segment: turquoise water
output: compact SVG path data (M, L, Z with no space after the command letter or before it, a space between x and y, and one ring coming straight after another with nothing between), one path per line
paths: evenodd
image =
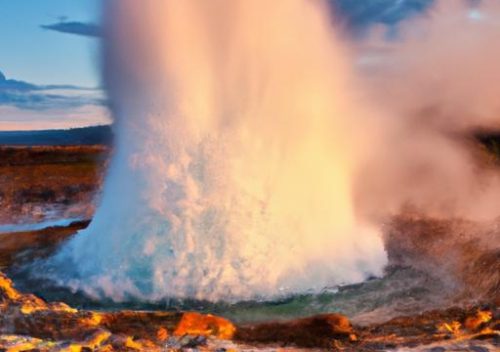
M136 310L192 310L221 315L239 323L297 318L327 312L337 312L347 315L353 322L361 324L387 320L396 316L412 314L435 308L441 308L449 298L442 293L446 291L444 284L437 279L411 268L398 267L389 269L384 277L371 279L360 284L328 288L318 293L311 292L287 297L272 301L249 301L233 303L170 299L157 302L140 302L132 300L120 302L114 302L110 300L97 300L87 296L81 292L72 292L67 288L36 279L25 270L14 270L8 274L14 278L17 288L37 294L49 301L63 301L77 308L103 310L131 309Z

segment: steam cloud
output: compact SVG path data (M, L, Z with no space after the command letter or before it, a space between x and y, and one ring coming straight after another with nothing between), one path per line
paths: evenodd
M399 30L400 39L392 42L383 41L376 35L384 31L375 29L371 36L361 46L365 61L372 62L365 68L364 85L373 95L373 100L379 102L379 109L385 109L379 124L381 137L368 164L362 170L356 188L360 206L372 215L385 216L399 213L402 207L410 206L419 212L432 217L455 217L478 221L491 220L499 215L500 189L498 173L478 163L478 157L468 142L467 137L480 130L498 130L500 126L500 101L498 101L500 69L496 63L500 50L500 43L495 39L500 32L500 3L493 1L482 1L481 6L470 7L468 2L439 1L427 15L406 22Z
M426 215L490 220L498 214L498 178L493 171L480 170L462 136L471 129L497 127L499 105L496 96L500 73L495 62L500 47L494 39L499 33L497 17L500 8L493 0L481 3L485 18L472 17L468 5L440 1L426 17L415 19L400 28L399 39L389 42L379 39L376 28L370 37L355 45L337 35L322 1L292 0L232 0L202 1L111 0L106 8L105 74L117 124L117 144L99 208L90 227L65 246L53 261L73 261L77 274L60 280L98 296L154 300L167 297L236 300L318 290L330 285L362 281L369 275L380 275L386 262L379 222L409 206Z

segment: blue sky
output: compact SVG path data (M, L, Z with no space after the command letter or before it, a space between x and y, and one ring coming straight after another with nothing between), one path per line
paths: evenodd
M97 22L99 18L99 0L0 0L0 69L8 77L36 84L68 84L91 87L99 86L98 61L98 43L96 39L86 37L60 33L41 28L40 25L51 24L59 21L59 17L65 16L69 19L85 22Z
M99 24L101 0L0 0L0 130L66 128L107 123L111 122L106 106L105 93L101 90L99 66ZM336 15L354 36L359 36L373 24L383 24L389 28L396 27L400 21L426 10L435 0L329 0Z
M100 0L0 0L0 130L46 129L79 127L110 122L109 114L105 105L105 93L100 89L99 56L99 39L94 37L70 34L41 27L46 25L54 27L73 21L84 23L99 23L99 12Z

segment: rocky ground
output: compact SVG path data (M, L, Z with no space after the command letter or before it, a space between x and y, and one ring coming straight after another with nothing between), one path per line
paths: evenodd
M11 280L0 273L0 351L165 351L188 350L224 351L231 350L279 350L306 349L344 351L375 351L415 349L435 352L444 351L492 351L500 349L500 311L492 306L461 308L452 308L440 311L430 311L417 316L396 318L384 323L367 326L353 326L345 316L338 314L325 314L289 321L259 323L238 326L221 317L193 312L156 312L134 311L101 312L74 309L63 303L49 303L31 294L24 294L15 289Z
M110 151L107 146L95 145L97 146L68 146L62 147L50 146L28 147L16 147L0 146L0 210L0 224L11 224L27 222L37 222L52 218L65 217L75 217L90 218L93 212L93 200L100 187L103 175Z
M429 352L462 351L484 352L500 350L500 311L495 300L484 301L489 303L434 310L413 315L394 318L385 322L352 324L347 317L339 314L321 314L306 318L258 323L234 323L225 318L193 312L175 312L118 310L113 312L79 309L75 309L63 303L45 301L35 295L20 293L9 278L0 272L0 351L216 351L299 351L322 350L345 351L424 351ZM87 226L88 222L77 222L65 227L55 227L42 230L0 235L0 265L7 271L38 258L48 255L78 230Z
M350 351L469 351L480 352L500 350L500 313L498 307L500 300L500 253L498 246L486 245L475 239L483 237L483 231L491 231L466 223L424 219L411 215L394 219L388 224L386 241L391 263L410 266L440 275L448 275L458 284L456 298L439 309L390 319L389 315L352 324L347 317L336 313L316 315L312 317L260 323L234 323L221 317L193 312L134 311L124 310L109 312L73 308L63 303L47 302L34 295L20 292L8 277L0 273L0 351L162 351L177 350L236 351L319 350ZM103 173L110 151L102 146L80 147L0 147L0 224L42 221L54 217L71 217L89 219L93 210L93 199L99 191ZM68 226L57 226L35 231L26 230L0 234L0 271L10 272L14 263L18 266L53 252L60 243L88 225L88 220L74 222ZM440 253L443 246L453 249L454 262L445 259ZM488 234L488 238L499 239L498 233ZM458 308L446 308L459 302ZM462 235L449 237L450 233Z

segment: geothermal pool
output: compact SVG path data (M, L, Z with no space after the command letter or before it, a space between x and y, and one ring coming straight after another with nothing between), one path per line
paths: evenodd
M374 278L359 284L327 288L322 291L292 295L278 299L263 301L248 300L236 303L224 302L213 302L190 299L166 299L150 302L129 297L120 302L89 296L81 291L77 292L50 282L37 280L22 270L10 272L18 288L26 292L32 292L52 302L62 301L76 307L94 310L114 311L123 309L163 311L188 311L192 310L214 314L226 317L237 323L249 323L266 321L295 319L324 313L337 312L347 315L353 323L363 325L384 322L394 317L414 315L426 311L448 307L452 294L443 282L427 273L410 268L395 268L381 278Z

